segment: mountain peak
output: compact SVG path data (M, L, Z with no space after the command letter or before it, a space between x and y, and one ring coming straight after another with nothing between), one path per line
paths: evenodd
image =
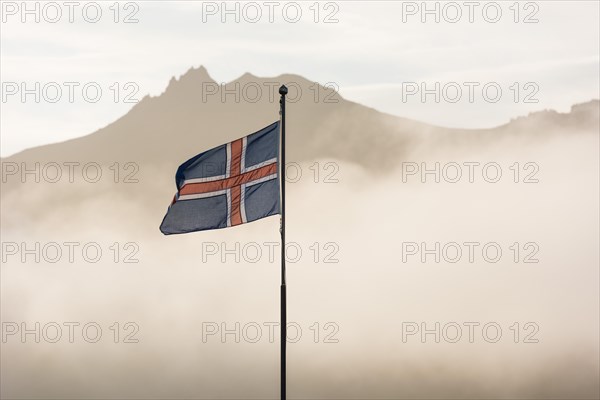
M201 65L197 68L192 67L177 79L174 75L170 80L166 90L166 92L183 85L194 85L201 84L204 82L215 82L213 78L209 75L207 69Z
M260 79L260 78L256 76L249 72L246 72L238 78L233 81L246 81Z
M206 68L202 65L200 65L200 66L196 68L192 67L184 74L180 77L180 80L187 79L192 79L206 81L213 81L214 83L214 80L209 74Z
M506 124L500 127L502 129L510 129L520 131L526 131L535 129L547 132L555 130L575 129L580 130L597 132L600 128L599 124L600 114L600 102L597 98L589 101L572 105L569 112L560 112L553 109L546 109L539 111L531 112L527 115L513 118Z

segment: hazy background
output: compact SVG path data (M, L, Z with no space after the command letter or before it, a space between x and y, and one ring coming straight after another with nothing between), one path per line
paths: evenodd
M420 2L366 1L336 2L278 2L271 15L265 3L259 1L261 20L251 23L257 14L243 2L238 2L238 13L225 14L220 2L178 1L119 2L116 24L114 3L100 3L102 15L97 23L88 23L83 17L84 1L74 9L71 24L67 7L62 7L62 18L56 23L46 22L40 5L40 23L31 14L21 23L22 14L6 15L6 22L0 25L0 68L3 82L47 83L80 82L74 103L69 102L66 94L56 103L21 101L19 96L11 96L3 103L1 155L6 156L33 146L81 136L113 121L129 110L132 104L124 102L126 94L139 101L147 94L158 95L166 88L169 77L183 73L191 66L206 65L217 82L228 82L248 72L261 76L274 76L284 73L296 73L322 84L333 82L345 97L385 112L438 125L462 128L490 128L506 122L513 117L546 108L567 112L572 104L598 97L600 32L598 24L599 4L595 1L551 1L523 2L477 2L469 22L469 7L458 1L461 18L453 24L457 11L446 2L429 2L426 9L438 8L438 14L425 14ZM504 93L498 104L485 102L479 92L472 104L465 97L457 103L434 102L431 96L425 105L416 95L403 102L402 83L425 82L430 89L435 83L498 82ZM537 103L527 103L521 98L531 90L520 89L521 101L515 102L509 87L516 82L538 84ZM104 93L97 103L88 103L82 99L81 87L88 82L98 82ZM120 96L116 103L110 87L119 82ZM296 4L302 9L297 23L288 22L296 19ZM53 9L47 8L47 19L54 18ZM90 7L87 12L93 21L95 8ZM499 21L495 21L496 6L500 9ZM124 88L125 83L133 83L138 87ZM219 9L210 12L215 3ZM410 12L415 3L418 10Z
M271 344L265 324L279 320L279 253L270 261L265 243L279 242L279 218L273 217L232 229L165 237L157 229L174 192L174 173L179 164L197 153L259 129L279 118L276 94L253 101L202 97L205 86L226 81L228 91L247 84L285 84L302 88L302 97L288 105L288 162L293 163L287 188L287 238L302 248L300 261L288 264L288 320L299 323L303 337L288 346L288 394L290 398L333 399L384 398L549 398L599 398L599 115L597 77L565 66L566 76L545 87L538 104L471 104L460 107L447 103L402 104L396 115L381 113L379 105L320 88L317 100L310 89L328 69L309 73L326 64L335 77L356 74L355 83L376 84L389 79L388 71L422 63L441 73L464 62L446 53L440 61L384 51L367 66L355 41L332 47L328 65L326 38L312 25L316 45L290 46L305 53L303 68L261 57L277 47L257 35L243 63L230 57L251 38L248 25L215 25L216 30L233 37L227 45L186 29L184 14L192 21L194 2L167 8L164 3L152 3L172 24L171 32L179 40L152 41L133 49L155 52L160 63L143 67L160 82L136 105L118 104L116 108L76 103L37 115L35 103L2 104L2 155L14 153L27 143L43 144L71 137L65 125L92 115L95 125L77 131L75 140L30 149L2 159L1 226L3 252L0 306L3 334L11 324L59 323L63 335L57 343L18 334L6 336L1 345L1 398L155 398L242 399L277 398L279 388L279 334ZM573 7L547 2L540 9L565 24L539 33L536 51L564 44L553 52L567 60L591 56L590 70L597 72L597 20L592 20L595 3L576 3ZM397 40L443 48L449 30L479 41L490 28L484 24L472 32L468 25L414 25L419 31L447 30L429 37L382 34L406 26L392 21L385 2L372 8L352 2L356 22L375 24L369 13L379 9L381 36L373 44ZM403 262L402 243L497 242L504 254L498 263L485 262L478 246L472 264L465 253L457 263L413 256ZM497 163L503 173L498 183L488 183L476 167L473 184L468 181L466 166L458 183L406 175L407 167L466 162ZM85 181L78 166L71 184L64 167L59 182L19 175L22 169L67 162L98 163L103 174L97 184ZM455 324L462 325L462 337L457 343L414 335L403 341L403 323ZM36 244L79 242L72 264L65 249L57 263L27 255L7 253L9 243L33 248ZM531 36L516 39L506 25L503 36L475 57L482 64L504 64L488 57L494 50L538 59L523 45ZM208 322L233 329L237 323L262 325L262 336L257 343L231 335L202 337ZM258 259L222 254L232 248L258 242L263 255ZM94 321L104 332L98 343L86 343L80 328ZM85 243L97 243L104 252L97 263L86 262L80 251ZM484 340L480 327L492 321L502 328L502 336L496 344ZM2 26L2 81L18 59L5 57L6 25ZM12 36L38 44L41 25ZM141 61L134 54L120 52L124 64L111 67L123 71ZM536 263L523 263L525 242L537 244ZM133 37L98 43L94 51L117 49ZM124 343L127 322L137 324L136 343ZM525 343L527 322L537 324L536 343ZM524 183L527 162L537 165L536 182ZM193 38L206 41L198 54L183 48ZM68 65L67 60L48 50L48 65ZM576 35L582 40L563 43L547 35ZM87 27L75 38L65 33L63 45L83 40ZM79 322L71 344L64 323ZM480 323L470 344L465 323ZM387 95L375 85L370 93L380 102ZM513 70L506 82L530 80ZM509 247L517 241L521 247L518 263ZM511 167L518 161L520 177L515 184ZM357 24L347 32L374 34ZM221 247L216 256L205 253L212 244ZM110 248L116 241L120 250L116 261ZM136 263L123 262L134 248ZM118 344L110 327L119 322ZM519 322L518 344L510 327ZM531 69L533 75L542 77L542 65ZM463 80L489 80L470 73ZM310 43L299 31L296 43ZM73 74L87 74L74 62ZM564 17L577 12L579 24ZM25 46L34 58L44 53ZM135 68L131 72L137 79L146 73ZM5 174L13 165L20 169L15 175ZM22 107L32 113L25 119L18 109ZM110 23L103 32L119 32ZM161 42L170 52L159 55ZM315 344L314 328L317 321L319 337ZM5 126L5 119L23 122ZM297 183L293 171L303 172ZM114 181L115 162L120 176ZM320 253L314 260L314 242Z

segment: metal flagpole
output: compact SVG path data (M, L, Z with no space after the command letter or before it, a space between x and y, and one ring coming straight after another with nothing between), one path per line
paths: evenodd
M280 230L281 234L281 289L280 293L281 301L281 330L280 335L281 347L280 351L281 355L280 374L281 399L286 400L286 349L287 327L286 281L285 260L285 97L288 92L287 86L283 85L278 89L281 96L280 101L281 123L281 160L280 169L281 195L281 226Z

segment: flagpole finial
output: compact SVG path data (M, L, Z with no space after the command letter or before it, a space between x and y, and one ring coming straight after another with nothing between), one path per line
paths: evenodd
M283 85L279 88L279 94L281 95L285 95L289 92L288 91L287 87L284 85Z

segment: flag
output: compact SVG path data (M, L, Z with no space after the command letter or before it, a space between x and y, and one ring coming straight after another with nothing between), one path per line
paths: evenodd
M242 138L201 153L185 162L178 168L175 179L177 191L160 227L161 232L165 235L231 227L280 213L280 196L278 172L279 144L279 121L258 131Z

